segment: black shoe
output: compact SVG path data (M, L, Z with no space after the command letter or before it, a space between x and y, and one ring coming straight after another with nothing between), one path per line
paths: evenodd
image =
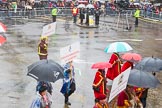
M64 104L71 105L71 103L69 102L67 102Z

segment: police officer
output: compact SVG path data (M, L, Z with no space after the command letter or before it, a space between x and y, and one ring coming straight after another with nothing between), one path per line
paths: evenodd
M84 17L85 19L84 13L84 9L82 7L80 10L80 23L82 26L83 22Z
M53 18L53 22L56 22L56 18L58 10L57 9L55 5L54 8L53 8L51 13Z
M135 27L138 27L138 19L140 15L140 10L137 8L134 14L135 20Z
M95 12L95 25L97 25L98 27L99 23L100 11L98 7Z
M38 53L40 60L45 59L47 59L48 54L47 47L48 49L48 45L46 41L47 41L47 36L43 36L42 38L41 36L41 41L38 46Z

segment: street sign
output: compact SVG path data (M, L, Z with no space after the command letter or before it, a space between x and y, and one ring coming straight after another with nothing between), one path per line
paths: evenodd
M113 81L113 82L110 94L109 101L107 102L109 102L115 97L122 91L126 88L129 76L131 68L129 68L123 72L116 77Z
M56 28L56 22L51 23L49 24L44 26L43 29L41 37L42 36L49 36L53 34L55 34Z
M80 42L76 42L72 44L67 46L60 49L60 53L61 63L64 64L68 63L69 62L74 60L75 59L80 57Z

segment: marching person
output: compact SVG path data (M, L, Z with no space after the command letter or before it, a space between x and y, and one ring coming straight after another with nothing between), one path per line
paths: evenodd
M133 68L133 62L127 61L125 62L124 62L121 68L121 72L123 72L129 68L130 66L132 70Z
M146 103L148 92L148 88L138 88L138 86L135 90L136 94L140 100L143 106L143 108L146 108Z
M75 80L74 75L75 77L74 67L72 63L72 61L70 61L70 62L66 64L64 68L65 68L64 74L63 85L60 91L64 96L65 98L65 104L67 105L71 105L71 103L69 101L69 97L73 92L74 94L74 92L76 89Z
M77 19L78 12L78 8L75 6L72 10L73 19L73 23L76 23Z
M98 7L95 12L95 25L98 26L99 24L100 11Z
M140 16L140 11L138 7L137 8L134 14L135 20L135 27L138 27L138 19Z
M95 98L95 102L96 102L98 101L97 97L101 95L107 95L108 91L108 89L106 87L106 83L107 83L105 75L105 69L98 69L98 71L97 71L94 79L92 88L93 88Z
M119 92L117 104L117 108L131 108L132 105L130 101L131 99L131 97L129 93L131 88L128 86L127 86L125 90L120 93Z
M92 108L109 108L109 105L108 104L106 95L102 94L98 96L97 99L99 101L96 102L94 107Z
M58 10L56 7L57 6L54 6L51 13L52 14L53 22L56 22L56 18Z
M36 87L36 91L40 91L39 90L42 86L46 86L47 88L47 92L51 93L49 94L52 95L52 91L53 89L52 84L48 81L38 81L38 83Z
M39 89L36 97L33 101L30 107L31 108L51 108L52 101L51 96L47 91L47 87L45 86L41 86Z
M41 40L38 46L38 53L40 60L45 59L47 59L48 53L48 47L47 40L47 36L41 36Z
M118 76L121 72L121 63L122 63L120 59L120 57L118 53L114 52L111 56L111 57L109 61L110 64L111 62L112 66L112 67L108 69L106 76L108 79L112 80Z

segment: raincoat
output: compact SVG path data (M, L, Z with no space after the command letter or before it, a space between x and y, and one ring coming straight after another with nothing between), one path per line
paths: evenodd
M109 59L109 63L113 64L112 65L112 67L108 69L106 76L108 78L112 80L118 76L121 72L121 61L119 61L119 57L117 53L113 53L111 56L110 61Z
M46 98L46 103L44 100L42 96L37 92L37 96L36 97L33 101L30 107L31 108L51 108L52 100L51 96L47 91Z
M72 69L71 74L66 71L70 68L70 64L68 62L64 67L65 71L64 69L64 74L63 85L60 91L62 94L69 93L69 92L71 89L74 93L75 89L75 80L74 76L75 78L74 66ZM73 87L71 86L72 84L73 82Z

